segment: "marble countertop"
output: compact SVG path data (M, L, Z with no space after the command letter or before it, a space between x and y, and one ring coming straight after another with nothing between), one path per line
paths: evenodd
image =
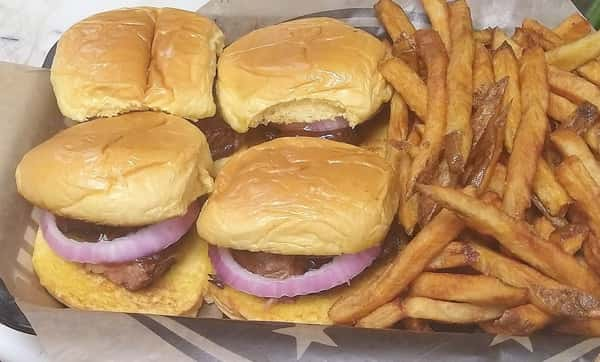
M209 0L114 0L92 1L42 0L0 0L0 61L41 66L48 51L66 29L78 21L90 15L103 11L121 7L148 6L164 7L166 6L195 11Z

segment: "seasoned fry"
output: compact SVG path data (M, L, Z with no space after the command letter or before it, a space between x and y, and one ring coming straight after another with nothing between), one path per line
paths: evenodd
M588 319L582 320L568 320L560 323L554 326L553 330L557 332L572 335L594 336L595 337L600 336L600 320Z
M438 33L445 47L447 52L450 52L451 47L450 26L448 5L446 0L421 0L424 9L429 19L433 29Z
M392 0L379 0L374 6L375 12L378 19L383 25L387 33L393 41L394 40L400 37L402 33L405 33L411 35L416 31L413 25L403 9Z
M492 28L485 28L487 29L475 30L473 33L473 37L476 42L481 44L485 46L491 44L492 40L493 30Z
M578 13L574 13L561 22L553 31L566 42L571 42L579 39L584 37L592 31L590 24L587 20Z
M523 51L522 47L518 45L515 41L508 37L505 32L498 28L493 29L492 42L492 49L497 50L506 42L508 46L512 49L513 53L517 58L521 57Z
M416 114L420 119L425 120L427 113L427 87L423 81L413 69L403 61L396 58L385 60L380 66L380 70L382 74L392 86L402 97L409 106Z
M513 144L515 135L521 119L521 90L519 76L519 64L511 48L506 44L497 49L493 56L493 61L494 75L497 82L508 76L508 83L502 101L504 107L510 107L506 122L504 143L508 151L512 151Z
M581 161L596 184L600 185L600 167L592 153L583 139L576 134L573 130L567 129L559 129L551 134L550 139L564 157L575 156Z
M536 170L536 166L543 147L548 126L547 113L549 93L544 55L542 48L525 49L521 61L520 71L522 106L522 117L521 124L516 133L512 153L507 168L507 179L503 202L503 209L509 215L519 219L523 217L525 211L530 205L531 189Z
M529 264L540 270L545 274L561 282L590 293L596 296L600 295L600 279L595 275L583 267L571 256L567 254L555 245L547 242L535 234L527 223L513 219L493 206L457 190L434 186L418 185L417 187L421 193L433 199L445 207L456 212L467 225L484 234L492 236L511 252Z
M407 317L407 313L401 300L397 299L382 305L364 317L358 320L355 325L356 327L373 328L389 328L401 320Z
M468 258L464 251L464 244L460 242L451 242L447 247L428 264L427 270L436 270L453 268L457 267L466 266L469 262Z
M546 53L547 64L555 66L563 70L570 71L600 56L600 32L594 32L578 40L561 46L551 50Z
M457 173L462 172L470 153L472 141L472 131L470 121L471 117L473 90L473 76L474 44L470 10L464 0L457 0L448 5L449 11L450 38L453 45L449 53L449 58L447 74L448 100L448 113L446 131L448 135L455 134L458 138L458 148L448 157L450 169Z
M539 158L532 186L532 190L549 214L553 216L563 216L572 200L556 178L553 171L548 163L544 159Z
M491 56L487 48L483 44L476 42L475 44L473 68L473 83L474 97L477 98L479 94L485 93L485 89L491 85L494 81L494 76ZM474 108L479 107L474 98L473 103Z
M522 289L509 286L501 282L496 278L480 275L472 275L423 272L412 284L408 295L432 298L433 299L458 302L464 302L481 305L491 305L506 306L510 307L528 303L528 294L526 289Z
M430 326L428 322L426 320L413 318L407 318L403 320L402 321L402 325L404 329L409 330L415 332L431 332L433 331Z
M404 300L403 305L406 311L406 314L410 317L449 323L463 324L468 323L476 323L497 318L502 314L505 308L497 306L482 306L466 303L460 303L440 301L422 297L409 297Z
M565 188L571 197L576 201L578 206L585 214L589 220L588 225L597 238L600 234L600 204L597 199L600 194L600 186L594 180L581 160L576 157L572 156L564 160L556 170L556 173L559 181Z
M504 312L501 317L493 321L478 324L482 329L488 333L497 335L526 336L544 328L552 321L553 317L531 304L527 304L509 309Z
M599 153L600 155L600 123L597 123L591 127L585 132L584 136L585 140L592 151L598 155Z
M552 234L556 229L553 225L547 218L543 216L538 216L535 220L533 224L534 228L538 235L544 239L549 239Z
M536 20L530 18L526 18L523 22L522 27L526 30L533 33L538 35L541 39L540 44L545 50L550 50L560 46L565 42L559 36L550 29L545 26Z
M549 241L559 246L562 250L571 255L573 255L579 251L584 243L589 237L589 228L584 225L569 224L554 230L548 238Z
M600 109L600 89L588 81L569 72L561 70L552 66L548 66L548 80L552 91L564 97L577 104L587 101Z
M600 61L595 59L588 62L577 68L577 73L581 76L585 78L589 81L593 83L597 86L600 86Z
M504 193L506 178L506 166L500 163L497 163L492 174L491 179L487 188L488 191L491 191L499 195L503 195Z
M576 110L577 106L573 103L567 99L554 93L550 93L549 99L548 114L549 117L561 123L567 122L570 116Z
M431 30L420 30L415 33L415 37L419 54L426 64L428 72L427 83L427 114L425 118L425 129L419 151L411 164L410 175L407 182L406 195L412 195L414 186L422 175L432 174L439 160L446 129L446 123L448 100L448 94L446 84L446 72L448 64L448 58L440 38L436 32Z
M363 317L380 306L388 302L401 293L450 242L457 237L463 228L463 223L451 211L443 210L416 235L401 253L396 256L384 274L375 281L359 289L354 289L341 296L332 307L329 312L331 319L337 323L349 323Z

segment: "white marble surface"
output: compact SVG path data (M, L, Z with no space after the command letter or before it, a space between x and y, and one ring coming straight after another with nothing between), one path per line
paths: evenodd
M153 6L162 7L166 6L190 10L196 10L208 0L104 0L100 1L80 0L0 0L0 61L5 61L36 66L41 66L48 51L66 29L81 19L98 12L121 7L146 6Z

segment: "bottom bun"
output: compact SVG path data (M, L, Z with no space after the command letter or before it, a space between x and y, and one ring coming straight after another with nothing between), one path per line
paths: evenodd
M73 308L87 310L170 315L183 315L194 316L202 304L203 296L207 288L210 263L208 257L207 244L197 236L194 229L178 242L175 248L176 261L165 274L146 288L136 291L130 291L110 281L103 276L86 271L82 264L66 261L54 253L38 230L33 255L33 266L42 286L46 288L51 295L64 304Z
M231 319L262 321L274 321L296 323L330 325L334 323L328 316L329 310L341 295L370 282L376 274L381 272L385 264L380 264L369 268L359 276L351 281L350 285L341 286L324 292L277 301L267 298L263 298L244 293L227 286L220 288L211 283L208 288L207 300L215 303L222 312Z

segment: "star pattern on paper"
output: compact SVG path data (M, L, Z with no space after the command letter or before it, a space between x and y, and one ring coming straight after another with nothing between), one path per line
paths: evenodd
M326 326L310 325L294 325L296 326L272 330L276 333L294 337L296 341L297 359L299 360L303 355L312 342L334 347L339 347L325 332Z
M489 346L494 346L498 344L500 344L508 340L512 340L516 342L526 349L530 352L533 352L533 349L531 341L529 337L512 336L496 335L491 342Z

